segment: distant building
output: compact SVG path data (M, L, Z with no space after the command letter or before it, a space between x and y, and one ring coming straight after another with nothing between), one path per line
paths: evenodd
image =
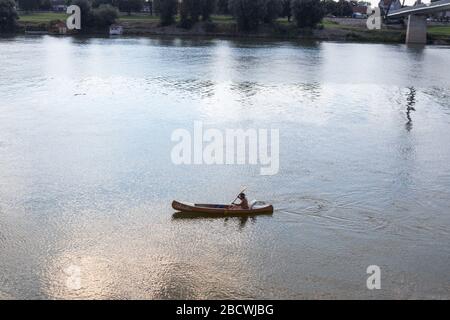
M381 10L381 14L385 14L388 12L400 9L402 8L402 4L401 4L400 0L380 0L380 1L378 5Z
M53 34L58 34L63 35L67 33L67 27L65 22L59 21L50 26L49 32Z
M360 4L357 5L352 7L353 13L367 14L367 8L369 8L365 5L358 5Z
M356 4L352 6L353 13L352 14L352 18L357 18L362 19L367 18L367 8L369 8L365 5Z

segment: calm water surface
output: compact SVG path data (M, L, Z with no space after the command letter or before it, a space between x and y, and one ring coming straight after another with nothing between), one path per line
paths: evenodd
M43 36L0 39L0 298L288 298L450 298L450 48L443 47L414 48L398 45L130 38L114 39L74 39ZM176 166L170 161L171 133L178 128L192 129L196 119L211 128L275 128L280 130L280 172L273 176L259 176L259 166ZM230 202L241 185L247 185L249 197L271 201L276 209L272 217L179 219L169 205L173 199L201 202ZM382 270L382 290L369 291L366 287L366 267L377 264ZM72 289L74 271L80 270L80 288Z

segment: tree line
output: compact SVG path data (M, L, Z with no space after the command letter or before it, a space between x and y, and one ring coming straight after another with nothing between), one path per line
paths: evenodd
M93 0L89 1L92 8L97 8L101 5L110 5L118 9L123 12L127 12L129 15L132 12L138 12L142 10L144 6L145 0ZM51 10L52 6L51 0L16 0L17 3L20 9L26 12L37 10ZM73 0L65 0L66 4L68 5L72 4Z
M210 21L212 14L233 15L236 20L239 30L244 31L256 30L260 24L272 24L280 17L287 18L288 21L294 20L299 28L313 28L328 14L338 16L352 16L352 8L357 2L342 0L282 0L157 0L151 0L150 3L153 13L159 16L161 25L166 26L176 23L178 15L178 27L189 28L199 21ZM82 23L85 27L102 27L112 24L118 16L118 10L128 13L141 11L144 5L144 0L67 0L67 4L75 4L79 5L83 14ZM17 17L14 0L0 0L0 30L10 29ZM50 0L17 0L21 9L27 11L38 9L49 9L51 5Z
M199 20L208 21L213 13L220 14L232 14L236 20L239 30L246 31L256 30L260 24L273 24L278 17L287 17L290 22L292 16L299 27L313 27L318 24L327 13L324 4L324 0L184 0L180 3L176 0L153 0L155 12L160 15L161 25L170 25L175 23L175 17L179 12L180 18L180 25L183 27L190 27Z
M278 17L286 18L290 22L292 18L300 28L310 27L314 27L322 20L325 15L344 16L352 16L353 10L352 8L358 4L369 4L366 2L360 2L349 0L340 0L336 1L332 0L183 0L180 4L178 0L153 0L153 8L155 13L159 14L162 25L169 25L175 23L175 15L180 14L180 25L184 27L189 27L201 19L207 22L212 14L233 15L237 22L239 29L248 31L257 29L260 24L271 24L275 22Z

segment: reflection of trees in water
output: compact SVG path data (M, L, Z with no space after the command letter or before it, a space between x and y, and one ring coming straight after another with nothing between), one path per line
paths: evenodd
M407 94L407 105L406 112L407 122L405 126L408 132L409 131L411 130L413 125L411 115L411 111L416 111L414 107L415 103L416 105L416 100L415 95L416 97L416 91L414 87L408 87L409 91Z

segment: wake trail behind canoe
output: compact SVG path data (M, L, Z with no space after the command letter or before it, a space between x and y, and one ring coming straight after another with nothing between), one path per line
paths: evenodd
M356 201L348 201L348 199L334 199L329 195L321 195L317 196L288 194L279 198L282 205L278 206L275 204L276 212L284 213L291 217L296 217L293 222L299 222L322 228L360 232L383 230L388 226L388 222L381 212L373 208L365 207L360 203Z

